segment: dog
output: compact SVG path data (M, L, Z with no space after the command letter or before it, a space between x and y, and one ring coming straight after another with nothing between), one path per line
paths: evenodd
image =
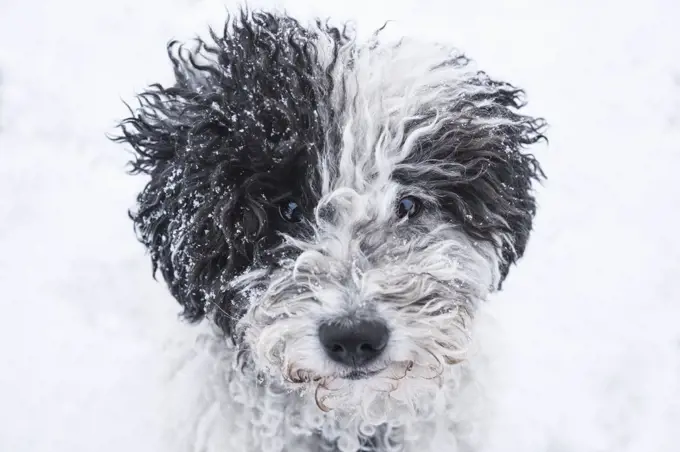
M397 42L382 43L382 28L361 44L352 26L337 27L319 20L305 26L285 13L243 10L227 20L224 30L186 45L172 41L167 48L176 79L171 86L153 85L138 96L139 105L122 123L115 139L133 150L132 173L150 176L131 215L139 239L189 322L210 321L223 339L227 415L221 428L231 443L222 450L278 452L319 451L452 451L472 449L459 400L464 386L474 384L467 361L475 312L491 293L500 289L511 267L525 252L536 210L534 184L545 178L539 163L526 149L544 138L545 120L520 113L525 104L523 91L474 69L471 61L456 49L405 38Z

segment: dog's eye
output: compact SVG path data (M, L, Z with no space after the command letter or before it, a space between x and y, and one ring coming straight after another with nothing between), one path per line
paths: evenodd
M420 212L421 208L421 203L416 197L408 196L401 199L398 204L397 209L397 215L400 219L406 217L411 218L415 216Z
M302 210L299 205L295 201L291 200L287 200L282 203L279 208L280 214L283 219L289 222L296 223L302 221Z

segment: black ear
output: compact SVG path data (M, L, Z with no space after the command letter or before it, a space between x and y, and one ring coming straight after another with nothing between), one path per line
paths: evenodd
M528 241L536 211L533 184L545 177L537 159L525 149L546 137L542 133L546 125L545 120L521 114L520 110L525 106L523 91L509 84L490 79L486 74L479 72L460 85L456 85L455 101L450 106L448 124L434 135L428 137L396 172L398 176L425 184L425 189L435 192L444 209L450 213L453 221L463 227L467 234L476 239L493 243L501 260L501 283L506 277L512 264L522 257ZM438 162L437 171L415 176L413 172L419 162ZM449 63L464 67L469 61L460 56ZM424 116L432 118L436 113L425 112Z
M542 134L547 124L543 119L524 115L519 112L525 106L524 92L509 84L492 80L481 72L472 83L487 88L475 96L471 96L470 104L461 108L461 120L457 126L453 159L464 166L464 176L454 183L453 191L456 195L451 201L459 207L459 217L470 234L482 239L502 239L497 244L501 260L499 288L507 276L511 265L523 256L531 232L536 209L533 184L542 180L545 176L537 159L525 149L546 137Z
M129 145L136 152L131 172L149 175L150 180L139 195L137 208L131 215L139 240L149 249L155 274L159 269L173 295L184 308L184 317L190 321L198 321L211 311L216 321L227 333L242 311L229 287L229 282L252 263L257 243L275 243L276 231L270 225L272 206L269 201L279 194L300 189L299 181L313 182L314 157L326 134L322 122L328 110L322 100L329 87L319 85L328 79L320 72L310 32L288 17L245 12L227 23L222 37L211 31L211 41L198 40L191 49L172 42L167 50L176 75L173 86L153 85L138 96L139 107L122 123L116 141Z
M120 124L121 134L114 140L130 145L135 152L135 159L132 163L132 174L147 174L151 178L137 198L137 209L130 213L138 238L147 248L152 261L154 275L160 271L172 294L184 308L183 316L191 322L200 321L216 301L216 294L210 291L216 277L237 265L238 257L237 247L233 246L234 228L241 210L238 189L230 190L230 179L235 176L231 170L227 148L223 155L203 155L198 149L214 149L211 141L221 134L229 135L230 121L226 118L218 118L205 109L204 100L197 96L195 79L189 75L190 61L171 55L177 76L176 84L168 89L156 84L138 96L140 108ZM169 48L174 51L176 43Z

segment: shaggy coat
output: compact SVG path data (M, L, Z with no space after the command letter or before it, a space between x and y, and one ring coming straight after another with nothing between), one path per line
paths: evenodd
M229 340L222 342L226 401L223 450L291 452L310 450L451 451L474 447L463 424L466 417L458 398L467 378L466 358L476 306L501 284L526 248L536 207L531 185L543 176L538 163L524 148L542 139L543 121L520 113L523 91L472 68L468 58L452 48L404 39L397 43L381 43L378 33L366 43L358 43L351 31L320 22L306 27L286 15L244 12L226 24L224 31L186 46L173 42L168 46L176 82L171 86L153 85L138 97L140 105L122 124L119 140L135 149L134 172L150 176L132 216L137 233L189 322L209 318ZM330 359L319 342L319 327L325 324L353 324L366 319L383 323L390 337L377 360L353 370Z

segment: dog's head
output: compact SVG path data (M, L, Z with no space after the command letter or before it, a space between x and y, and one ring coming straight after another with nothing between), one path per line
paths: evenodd
M208 316L232 337L252 368L285 386L313 390L320 407L367 407L380 397L410 402L436 386L436 376L465 358L471 320L477 304L500 286L510 267L524 252L536 209L531 184L542 176L539 164L523 148L540 140L543 121L520 114L522 91L471 69L467 58L444 47L406 41L386 46L376 38L362 46L347 32L320 23L308 28L285 16L254 13L230 21L223 34L187 48L172 43L169 48L177 82L171 87L156 85L140 95L141 107L123 122L121 138L136 150L135 170L152 176L133 215L138 234L189 320L196 321Z

